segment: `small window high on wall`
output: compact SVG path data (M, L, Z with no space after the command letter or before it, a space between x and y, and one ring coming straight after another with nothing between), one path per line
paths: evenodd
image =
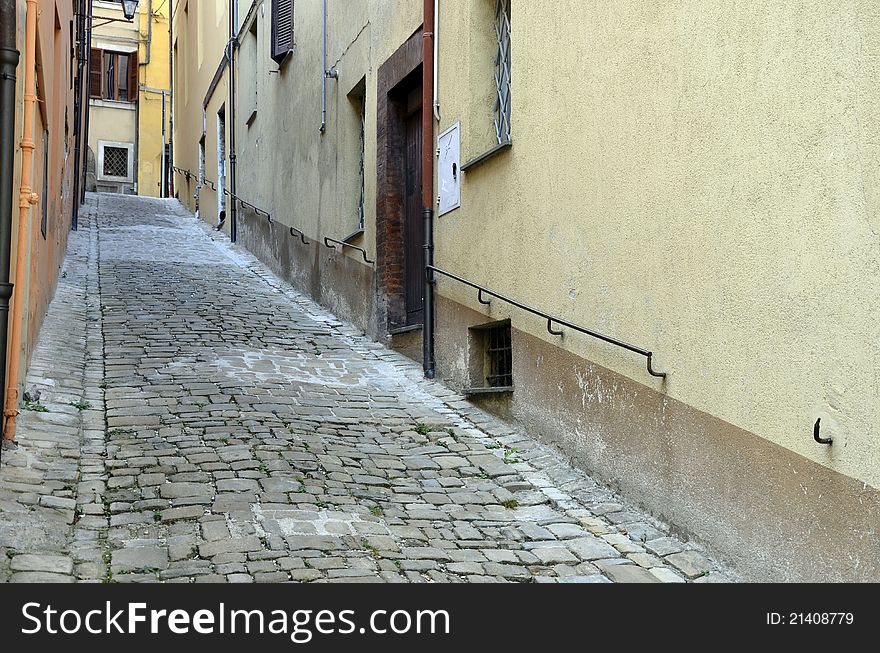
M294 0L272 0L272 7L271 16L272 20L271 31L271 56L273 60L280 64L294 48L294 26L293 22L294 6Z
M498 46L495 67L496 100L495 105L495 126L497 139L499 144L508 143L511 139L511 35L510 0L496 0L495 17L495 29Z

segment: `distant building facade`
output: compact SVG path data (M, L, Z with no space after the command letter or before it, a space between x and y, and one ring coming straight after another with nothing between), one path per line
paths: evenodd
M176 191L182 202L266 262L281 276L375 338L421 360L425 293L424 223L420 202L421 112L435 114L434 253L434 272L436 376L571 456L573 461L734 563L748 577L767 580L880 579L880 385L880 294L880 181L880 89L873 74L880 51L880 19L864 5L727 3L539 3L522 0L468 0L438 3L436 106L422 106L423 4L420 0L273 0L200 2L175 0L173 24Z
M91 190L161 197L166 194L170 160L166 147L170 140L171 99L170 95L169 2L158 0L140 0L134 21L124 21L120 2L95 1L90 61L89 93L90 97L89 153L93 162L93 175L89 180Z

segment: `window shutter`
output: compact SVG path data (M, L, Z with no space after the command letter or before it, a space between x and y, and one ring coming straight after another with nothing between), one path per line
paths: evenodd
M89 93L91 98L102 98L103 72L103 52L99 49L92 48L90 55L90 80Z
M129 77L128 84L128 100L131 102L138 102L139 84L138 52L133 52L129 55L128 68L128 73Z
M283 60L292 49L294 44L293 37L293 0L272 0L272 24L271 53L272 59L279 63Z

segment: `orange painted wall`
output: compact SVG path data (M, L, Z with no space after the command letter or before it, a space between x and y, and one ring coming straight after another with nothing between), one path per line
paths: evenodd
M24 358L23 371L35 345L39 329L56 288L66 248L73 212L73 183L75 167L74 100L73 80L76 73L76 62L71 60L75 50L75 20L72 0L39 0L37 36L37 109L34 121L35 128L33 136L35 144L32 183L33 190L39 195L39 203L31 208L29 231L29 261L26 294L26 323L23 332L25 340L19 352ZM26 1L18 0L18 49L23 55L17 71L16 146L20 143L22 132ZM19 210L16 202L13 212L12 269L9 277L14 277ZM16 195L20 186L21 150L17 146L15 187ZM40 229L44 206L47 214L47 228L45 238ZM48 174L48 192L44 193L44 173ZM47 133L49 146L47 158L44 142ZM10 350L14 351L16 344L10 342Z

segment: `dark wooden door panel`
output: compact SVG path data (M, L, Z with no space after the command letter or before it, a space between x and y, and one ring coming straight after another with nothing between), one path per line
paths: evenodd
M406 122L405 155L405 220L404 227L405 271L405 300L407 325L422 324L424 301L424 224L422 216L421 195L421 183L422 130L421 111L411 115Z

